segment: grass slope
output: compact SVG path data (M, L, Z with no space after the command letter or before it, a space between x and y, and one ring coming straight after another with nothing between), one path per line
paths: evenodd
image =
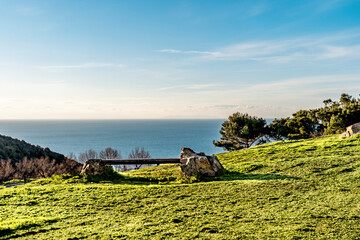
M212 181L185 183L179 182L179 167L166 165L134 172L118 183L91 183L79 178L54 177L37 181L21 186L0 189L0 239L82 239L86 238L97 239L247 239L357 239L360 233L360 135L340 141L337 136L320 137L316 139L273 143L235 152L219 154L219 158L227 170L223 174ZM144 179L150 182L139 182Z

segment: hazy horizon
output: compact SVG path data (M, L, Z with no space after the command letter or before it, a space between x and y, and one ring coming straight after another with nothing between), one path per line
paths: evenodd
M15 1L0 1L0 88L3 92L0 96L0 119L13 120L66 119L70 120L113 119L225 119L234 112L240 112L263 118L274 118L287 117L298 110L321 107L324 99L338 100L342 92L358 97L360 92L360 2L351 0L282 1L244 0L215 1L166 0L148 1L141 0L127 1L68 1L19 0Z

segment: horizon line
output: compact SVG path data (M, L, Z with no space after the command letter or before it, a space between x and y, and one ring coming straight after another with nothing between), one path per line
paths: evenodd
M227 117L225 118L126 118L102 119L92 118L94 119L88 118L78 118L74 119L70 118L64 118L52 119L54 118L48 119L35 119L30 118L26 119L0 119L0 121L60 121L58 120L65 121L103 121L122 120L220 120L227 119Z

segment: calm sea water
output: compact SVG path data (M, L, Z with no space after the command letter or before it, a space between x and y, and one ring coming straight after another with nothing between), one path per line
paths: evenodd
M102 150L107 147L111 147L117 149L121 152L122 157L127 158L131 150L137 146L142 147L149 151L152 157L179 157L180 153L182 147L188 147L198 152L203 152L210 154L222 152L222 148L215 148L211 141L220 139L219 131L224 120L72 120L30 121L17 121L0 121L0 134L9 136L23 140L34 145L39 145L43 147L48 147L53 151L66 155L72 152L77 155L81 152L91 149L98 151Z

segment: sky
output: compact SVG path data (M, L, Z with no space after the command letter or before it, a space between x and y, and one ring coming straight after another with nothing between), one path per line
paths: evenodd
M0 0L0 119L172 119L215 118L224 119L236 111L264 118L274 118L287 117L298 110L321 107L324 99L338 100L342 92L358 98L360 90L360 0L313 0L309 1L253 0L195 0L141 0L122 1L114 0Z

